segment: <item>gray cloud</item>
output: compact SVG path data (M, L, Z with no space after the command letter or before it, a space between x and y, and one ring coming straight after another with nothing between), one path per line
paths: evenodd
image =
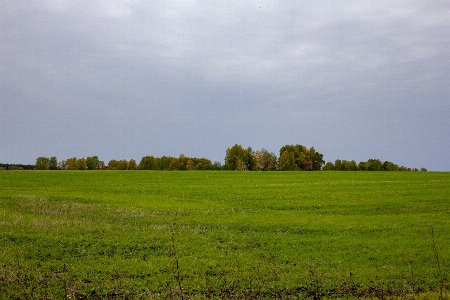
M450 7L445 1L380 1L376 2L342 1L333 4L328 1L301 2L279 1L214 2L194 1L53 1L36 2L20 1L3 1L1 5L1 70L1 133L0 161L15 163L33 163L36 157L56 155L60 159L76 156L98 155L102 159L140 158L145 155L179 155L204 156L214 160L223 160L226 148L238 143L257 149L263 147L275 152L285 144L299 143L315 147L329 162L337 158L363 160L374 157L410 166L439 170L450 170L446 157L450 143L448 137L450 53L449 41Z

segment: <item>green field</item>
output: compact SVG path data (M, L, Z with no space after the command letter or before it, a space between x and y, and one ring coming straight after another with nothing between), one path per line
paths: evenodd
M450 173L388 172L241 172L210 171L176 172L152 171L46 171L14 172L0 172L0 297L7 299L128 299L285 298L341 298L430 297L438 299L442 290L445 299L450 287Z

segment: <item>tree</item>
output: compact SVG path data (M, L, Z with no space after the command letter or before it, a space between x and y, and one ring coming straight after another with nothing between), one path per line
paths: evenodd
M55 157L51 157L49 160L49 169L52 170L56 170L58 169L58 165L57 158Z
M364 171L369 170L369 164L365 162L359 162L357 168L358 166L358 170L360 171Z
M258 150L256 150L254 154L253 158L255 165L255 170L258 171L264 170L265 165L264 163L264 159L262 151Z
M244 160L243 158L244 165L244 169L247 170L254 170L255 166L255 163L253 158L254 154L254 153L251 147L249 147L245 150L244 155Z
M118 166L119 162L117 160L113 159L111 160L110 160L108 164L108 168L111 170L117 170L118 168Z
M173 157L168 156L163 156L158 160L157 158L157 163L159 166L158 170L170 170L170 167Z
M75 170L76 168L77 163L77 159L78 158L75 157L67 159L67 168L65 169L70 170Z
M76 169L79 170L86 170L87 166L86 163L86 159L84 158L79 158L81 159L77 159L76 164Z
M191 171L191 170L195 170L194 165L194 161L192 159L188 159L186 165L186 170Z
M322 170L335 170L335 167L333 163L332 162L328 162L323 166Z
M369 165L369 169L372 171L378 171L382 170L382 164L380 160L378 159L370 159L367 161Z
M129 161L127 166L127 170L137 170L137 164L135 160L134 159L130 159L130 161Z
M178 159L179 163L178 169L181 170L186 170L186 166L188 158L183 154L180 154Z
M382 169L385 171L398 171L398 165L395 164L389 161L385 161L383 164Z
M295 145L287 145L283 146L280 150L280 157L286 151L293 153L294 157L294 161L297 169L300 170L320 170L325 163L323 159L323 155L317 152L314 147L309 148L309 149L305 146L299 144Z
M276 155L275 154L275 153L267 151L266 149L262 148L261 150L263 158L264 164L264 169L262 170L276 170L278 167L278 160Z
M334 168L336 171L340 171L344 170L344 167L342 161L340 159L336 159L334 164Z
M312 157L312 162L313 170L321 170L323 165L325 164L325 162L323 158L323 154L319 153L320 152L315 152L315 154L313 158Z
M156 170L157 168L157 163L155 157L151 156L146 156L142 158L138 166L138 169L141 170Z
M99 160L97 156L93 156L91 157L87 157L86 160L86 166L88 170L96 170L100 169L100 165L101 165Z
M180 164L180 160L177 158L172 158L170 165L170 170L179 170Z
M225 165L224 169L229 170L237 170L237 165L239 160L243 162L245 161L245 157L248 155L248 151L244 150L241 145L236 144L232 147L226 150Z
M239 171L244 171L245 169L245 163L240 159L239 158L236 164L236 170Z
M223 167L221 163L217 161L215 161L212 165L211 164L209 169L212 170L223 170Z
M347 171L357 171L358 169L355 161L353 160L351 161L343 161L345 162L344 165L344 170Z
M311 149L306 148L308 147L302 146L301 152L303 153L302 158L302 160L298 160L300 161L296 162L297 166L300 166L300 169L303 170L308 171L313 170L313 159L316 153L314 147L309 148Z
M49 159L45 157L39 157L36 159L35 170L48 170L49 168Z
M295 161L294 153L287 150L285 150L281 155L279 159L279 170L282 171L289 171L296 170L297 168Z
M204 158L193 158L194 168L197 170L207 170L212 169L212 164L211 160Z
M127 170L128 163L127 160L123 159L119 161L117 166L117 170Z

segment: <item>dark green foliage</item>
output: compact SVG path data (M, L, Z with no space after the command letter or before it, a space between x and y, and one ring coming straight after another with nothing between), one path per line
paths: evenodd
M36 160L35 169L38 170L48 170L49 168L49 159L45 157L38 157Z
M319 170L354 171L411 171L411 168L401 167L391 162L387 161L383 163L378 159L370 159L365 162L361 162L357 165L354 160L349 161L337 159L334 164L328 162L324 168L325 162L322 154L316 151L314 147L308 148L299 144L295 145L286 145L280 148L280 156L278 161L275 154L264 149L253 151L251 147L245 149L240 145L236 144L226 150L225 165L223 166L218 162L212 163L211 160L205 158L187 157L182 153L178 158L165 156L158 158L151 156L144 156L137 166L135 159L118 161L113 158L105 168L104 162L99 160L97 156L76 159L75 157L64 160L58 164L55 156L50 159L43 157L36 158L36 169L43 170L54 170L59 169L66 170L98 170L102 169L115 170L190 170L232 170L259 171L278 170L285 171L302 170L306 171ZM427 171L424 167L420 171ZM413 171L419 171L416 167Z
M248 155L248 151L247 151L240 145L236 144L230 148L227 149L226 152L224 169L227 170L237 170L239 169L241 164L243 164L246 159Z
M296 145L287 145L283 146L280 150L280 160L284 152L288 152L293 154L294 158L294 162L296 166L295 169L302 170L308 170L306 171L315 170L320 170L325 163L323 159L323 155L318 152L312 147L308 149L307 147L298 144ZM283 169L288 170L294 169L289 166L288 169ZM286 159L288 157L285 155ZM280 170L282 169L280 166Z
M366 162L362 161L357 166L354 160L350 161L337 159L333 165L330 161L326 163L322 170L350 171L407 171L411 171L411 168L407 168L403 166L400 167L392 162L386 161L383 163L378 159L370 159ZM413 171L418 171L418 169L413 169ZM422 168L422 169L427 170Z
M58 166L57 158L55 157L51 157L49 160L49 165L48 163L49 170L57 170Z
M35 165L31 165L17 164L8 164L0 163L0 168L2 168L4 170L33 170L35 169Z

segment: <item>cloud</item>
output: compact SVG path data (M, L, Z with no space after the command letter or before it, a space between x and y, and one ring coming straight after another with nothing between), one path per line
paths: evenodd
M313 146L329 160L337 158L361 160L373 155L404 164L439 169L450 169L449 165L442 166L442 157L449 145L442 128L448 128L448 96L450 7L445 1L385 1L371 2L345 1L336 2L220 1L211 2L195 1L53 1L36 2L20 1L3 1L1 5L2 30L0 50L2 139L29 141L34 146L26 151L12 143L1 147L0 161L32 163L39 155L74 156L103 155L105 160L127 155L139 160L141 155L175 155L179 152L221 160L227 147L239 143L276 152L285 143L300 143ZM413 144L422 142L433 146L435 161L430 162L411 150ZM399 149L394 155L386 147Z

